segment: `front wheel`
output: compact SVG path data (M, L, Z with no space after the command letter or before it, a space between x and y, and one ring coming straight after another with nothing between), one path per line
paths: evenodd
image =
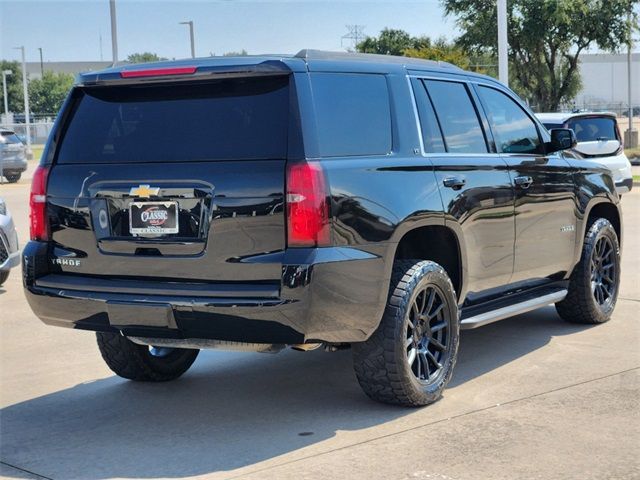
M190 349L159 347L154 347L136 344L122 335L115 333L97 332L97 341L99 349L104 360L112 371L121 377L137 381L151 381L156 382L172 380L180 376L188 370L195 360L200 350Z
M388 301L383 317L377 329L367 341L353 344L354 367L358 381L365 393L374 400L405 406L423 406L437 401L451 378L457 356L459 340L459 327L458 310L454 288L445 270L438 264L430 261L402 260L394 264Z
M567 295L563 301L556 303L556 309L561 318L566 321L575 323L596 324L603 323L609 320L613 312L618 296L620 277L620 250L617 233L609 221L603 218L598 218L591 225L585 237L580 261L572 273Z

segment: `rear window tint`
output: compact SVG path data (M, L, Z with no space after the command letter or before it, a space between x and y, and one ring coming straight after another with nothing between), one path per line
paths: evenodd
M11 132L0 132L0 143L9 144L18 144L22 143L18 136L15 133Z
M312 87L316 116L320 155L324 157L370 155L383 155L390 153L392 144L391 121L388 87L384 76L372 74L347 74L317 73L311 75Z
M288 77L262 77L251 79L228 79L213 82L147 86L96 87L83 89L57 155L58 163L163 162L200 161L206 160L286 158L289 102Z
M427 80L425 83L432 101L445 138L448 153L484 153L488 151L483 131L476 111L465 85L461 83L435 80Z
M615 119L610 118L596 117L578 118L569 120L568 125L569 128L573 129L576 135L578 142L585 142L603 140L617 140L616 127Z

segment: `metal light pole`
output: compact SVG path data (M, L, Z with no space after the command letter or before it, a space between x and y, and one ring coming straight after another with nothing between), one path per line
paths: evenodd
M497 0L497 13L498 35L498 52L499 78L500 82L507 86L509 82L508 67L508 47L507 24L507 0Z
M44 77L43 58L43 52L41 47L38 48L40 57L41 79L42 78Z
M183 22L178 22L182 25L187 25L189 26L190 34L191 57L195 59L195 47L194 34L193 21L185 21Z
M3 90L4 108L5 118L8 118L8 103L7 82L6 78L8 75L12 75L12 70L3 70L2 73Z
M118 61L118 55L117 34L117 30L116 9L115 0L109 0L110 7L111 29L112 51L113 64L116 64Z
M14 49L21 50L22 64L23 91L24 101L25 122L26 134L26 143L27 141L26 149L27 157L32 158L31 140L30 123L30 115L29 100L27 78L26 68L25 49L24 45L19 47L14 47Z
M628 132L627 136L628 140L627 143L630 148L632 144L633 118L632 93L632 47L633 45L632 15L631 10L628 14L629 34L627 56L628 80Z

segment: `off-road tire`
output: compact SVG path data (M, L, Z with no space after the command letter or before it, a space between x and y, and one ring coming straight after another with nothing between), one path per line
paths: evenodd
M555 305L558 313L563 320L574 323L591 324L597 324L607 322L610 318L615 307L619 290L620 274L620 248L617 233L609 221L603 218L597 218L590 225L585 236L581 257L571 276L567 296ZM592 267L592 258L598 240L604 236L608 237L614 249L615 273L614 283L615 291L611 302L604 306L599 305L594 297L591 281Z
M11 183L16 183L21 178L21 174L19 173L15 174L5 174L5 176L8 182Z
M159 382L172 380L180 376L188 370L197 357L199 350L174 348L167 356L157 357L152 355L147 346L137 344L117 333L96 332L97 341L100 352L104 360L111 370L119 376L130 380Z
M413 407L422 406L438 401L451 378L457 357L459 341L459 315L454 288L445 270L435 262L416 260L401 260L394 263L388 300L381 322L376 330L367 341L352 344L354 367L359 384L369 397L380 402ZM410 309L415 296L427 285L435 286L442 297L443 308L449 317L449 355L441 370L441 374L430 384L421 383L412 370L407 357L406 335Z
M8 271L0 271L0 286L3 285L8 278L10 271L6 270Z

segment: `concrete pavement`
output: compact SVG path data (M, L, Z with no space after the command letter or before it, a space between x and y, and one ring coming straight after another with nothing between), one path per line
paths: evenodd
M625 230L621 294L612 322L597 327L564 324L549 307L462 334L460 359L452 383L439 403L423 409L394 408L369 401L359 389L351 367L350 352L286 352L276 355L204 351L188 373L173 383L139 384L116 378L101 361L93 334L45 326L34 317L23 297L18 270L0 290L0 473L3 478L105 479L120 478L240 478L261 479L306 478L401 479L567 479L640 478L640 212L640 189L624 196ZM21 239L27 239L28 176L17 185L0 185L0 192L14 214Z

